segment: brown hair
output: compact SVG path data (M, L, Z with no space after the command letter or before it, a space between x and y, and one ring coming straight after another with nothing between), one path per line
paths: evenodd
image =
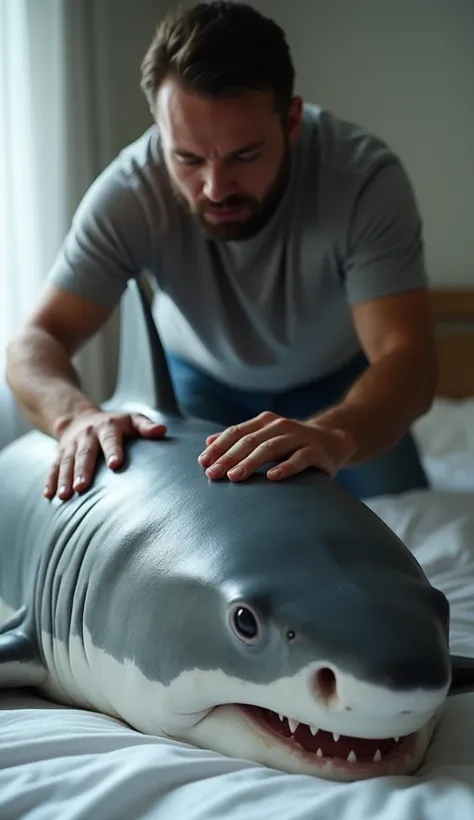
M169 75L177 76L189 89L212 96L225 96L240 93L245 90L273 91L278 111L286 115L293 95L294 69L288 45L283 31L276 23L245 3L231 0L214 0L214 2L200 2L187 9L183 7L168 14L159 26L141 65L141 87L152 109L160 84Z

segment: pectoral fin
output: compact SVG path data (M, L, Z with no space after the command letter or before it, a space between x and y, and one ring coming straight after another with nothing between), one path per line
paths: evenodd
M46 676L46 670L42 663L36 643L29 635L30 631L22 620L23 612L17 611L0 629L0 687L14 687L35 686L40 684Z

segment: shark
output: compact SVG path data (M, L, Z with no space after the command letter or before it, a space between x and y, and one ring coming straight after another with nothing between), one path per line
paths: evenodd
M421 766L449 696L474 688L474 660L449 653L450 606L446 596L432 585L410 550L370 507L318 469L309 469L280 483L267 480L264 467L245 482L211 481L197 461L207 435L217 432L215 423L187 416L179 409L162 345L142 283L131 280L123 297L118 375L115 392L102 406L104 410L140 411L167 425L163 440L132 439L127 443L125 467L115 472L99 461L90 488L66 501L45 499L41 490L58 445L53 438L34 429L10 443L0 454L0 687L30 687L50 701L109 715L139 731L285 772L343 781L413 773Z

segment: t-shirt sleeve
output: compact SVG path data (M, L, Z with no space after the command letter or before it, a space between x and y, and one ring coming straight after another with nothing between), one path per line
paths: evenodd
M344 280L348 302L352 304L408 290L427 286L427 276L425 267L422 223L414 193L406 172L400 162L394 161L380 169L366 184L360 194L354 207L349 231L344 268Z
M98 176L84 196L75 213L69 230L47 275L48 281L75 294L108 307L114 307L120 300L129 279L138 276L149 261L150 233L145 213L133 185L118 164L113 163Z

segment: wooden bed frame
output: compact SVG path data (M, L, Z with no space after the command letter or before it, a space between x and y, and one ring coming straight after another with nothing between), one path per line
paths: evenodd
M431 293L433 314L435 318L440 372L437 390L437 396L455 399L474 397L474 289L460 288L432 288Z

